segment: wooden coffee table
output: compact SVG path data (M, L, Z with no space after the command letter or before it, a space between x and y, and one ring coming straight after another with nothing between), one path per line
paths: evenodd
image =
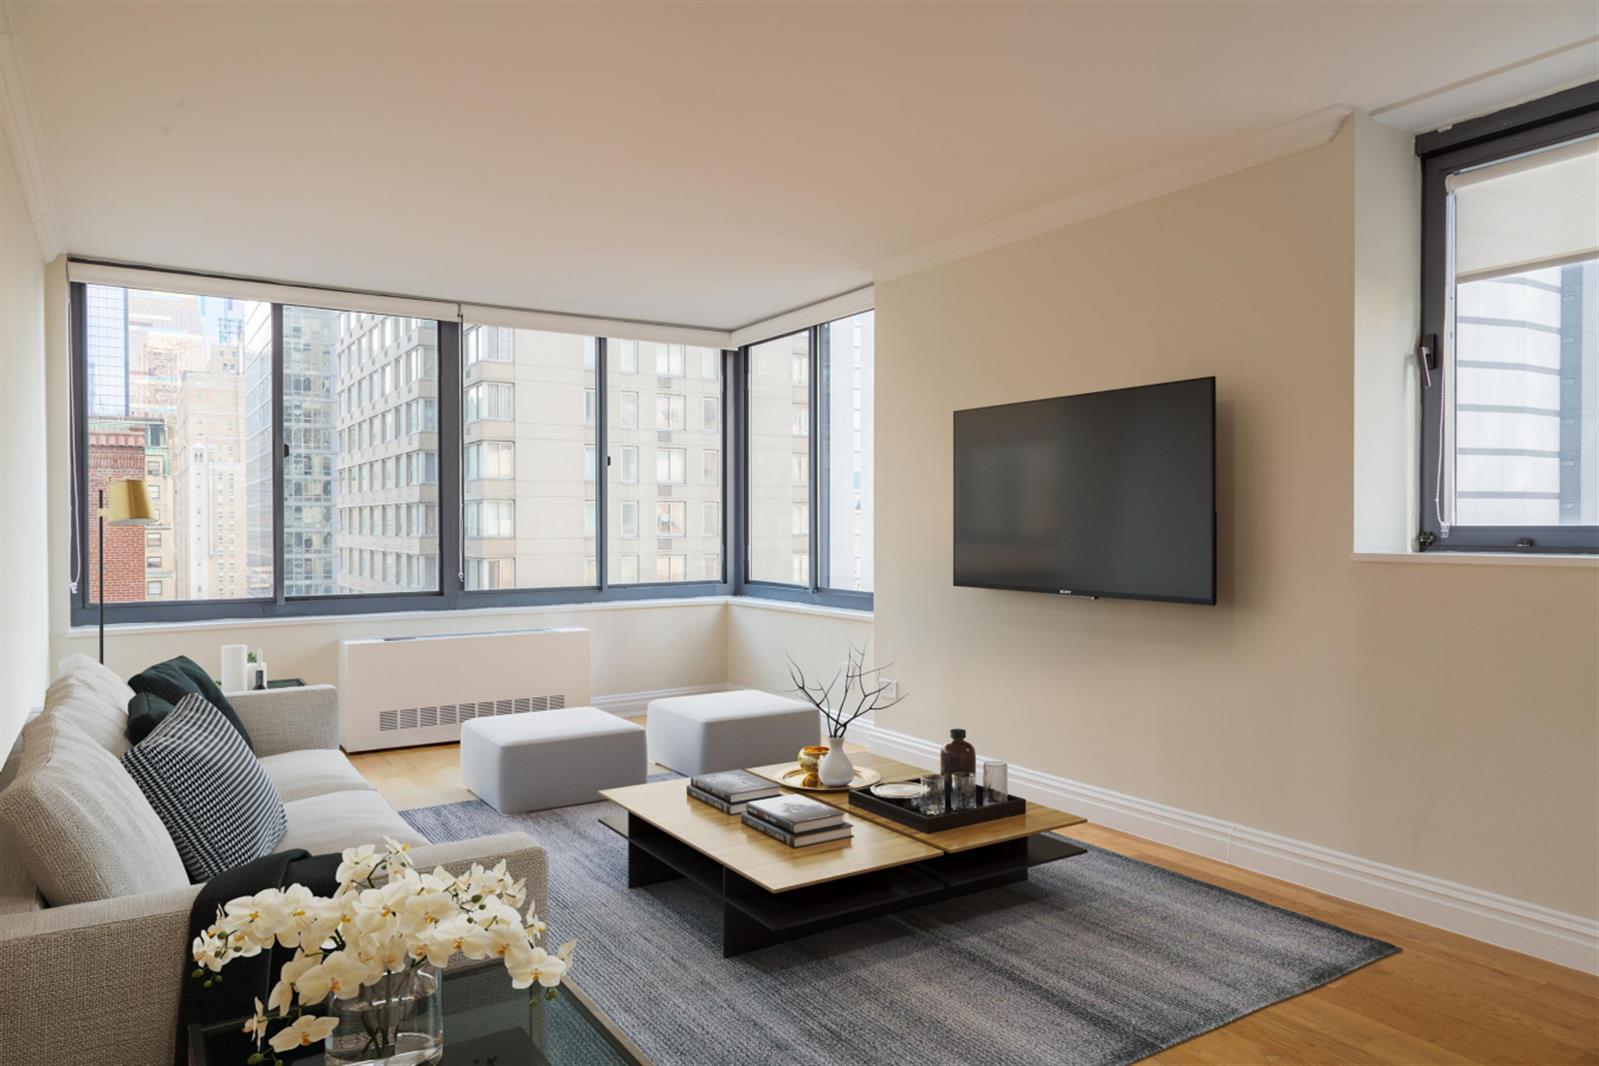
M804 793L843 810L854 831L851 839L794 849L742 825L741 820L688 797L686 778L602 790L624 813L600 819L627 840L629 888L685 877L711 891L723 904L723 957L924 904L1025 880L1031 867L1084 853L1084 849L1043 833L1083 822L1080 817L1029 802L1026 814L929 835L849 806L846 793ZM878 756L862 755L854 761L879 771L887 781L915 778L921 769ZM772 777L793 764L752 768L752 772Z

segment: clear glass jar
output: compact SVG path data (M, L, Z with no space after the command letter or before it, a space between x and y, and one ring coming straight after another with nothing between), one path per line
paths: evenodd
M386 974L355 998L331 1001L330 1014L338 1018L338 1026L325 1042L325 1059L330 1066L416 1066L440 1061L443 1054L442 974L437 967L425 962L397 973Z

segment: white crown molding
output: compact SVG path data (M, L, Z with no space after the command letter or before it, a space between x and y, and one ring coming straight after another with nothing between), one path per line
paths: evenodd
M1381 910L1590 973L1599 973L1599 921L1575 915L1191 812L1011 764L1009 782L1018 795L1080 814L1090 821ZM870 750L924 766L936 766L940 748L933 742L877 726L870 731Z
M19 48L15 21L10 1L0 5L0 119L15 166L26 206L43 260L49 263L65 250L59 231L55 205L44 164L36 117Z
M1599 34L1371 110L1371 116L1387 125L1415 133L1442 129L1470 118L1483 115L1595 80L1599 67Z
M1354 108L1335 105L1205 152L1163 163L1033 209L968 230L945 239L879 262L872 273L878 283L925 270L1159 197L1331 141Z

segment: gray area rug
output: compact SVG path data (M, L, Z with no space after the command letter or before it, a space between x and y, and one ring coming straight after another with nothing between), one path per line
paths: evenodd
M605 802L509 817L473 801L402 812L415 829L436 842L522 829L550 852L550 943L579 940L573 978L661 1066L858 1066L905 1063L1046 1066L1129 1063L1393 954L1397 948L1102 849L1034 869L1030 881L904 912L725 960L720 955L720 909L708 893L685 879L627 890L625 842L596 820L615 808Z

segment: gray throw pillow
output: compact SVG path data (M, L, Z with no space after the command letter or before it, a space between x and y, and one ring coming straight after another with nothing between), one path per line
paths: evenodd
M122 763L170 834L191 881L199 882L272 852L286 831L287 822L282 800L244 738L221 711L197 693L183 697L169 715L122 757Z

